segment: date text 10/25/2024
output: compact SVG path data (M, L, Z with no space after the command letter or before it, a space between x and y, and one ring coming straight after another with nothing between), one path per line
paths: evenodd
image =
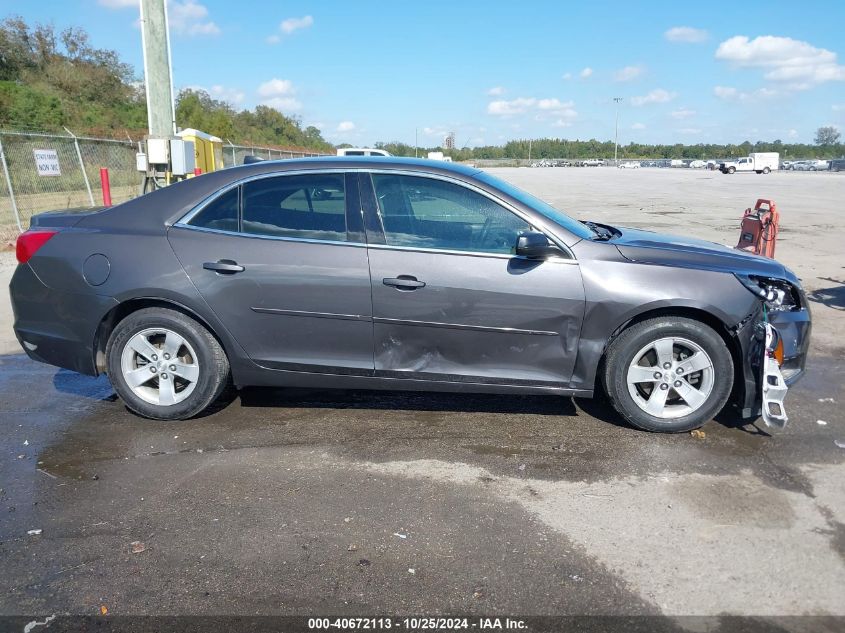
M528 628L526 622L520 619L489 617L464 618L460 617L407 617L401 618L379 617L350 617L346 618L308 618L308 630L385 630L394 629L410 631L445 630L523 630Z

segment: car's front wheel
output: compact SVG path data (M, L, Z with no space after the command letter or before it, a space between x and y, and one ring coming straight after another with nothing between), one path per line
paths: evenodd
M110 336L106 351L107 371L113 387L129 409L144 417L161 420L180 420L192 417L202 412L218 399L228 384L229 366L225 353L219 343L205 327L180 312L163 308L146 308L131 314L118 323Z
M660 432L681 432L695 429L714 417L725 405L732 389L734 374L732 357L724 341L712 328L698 321L681 317L660 317L638 323L624 330L611 344L606 359L605 389L616 411L631 424L643 429Z

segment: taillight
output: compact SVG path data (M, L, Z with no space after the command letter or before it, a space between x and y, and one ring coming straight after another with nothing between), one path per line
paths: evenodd
M55 230L41 230L36 229L26 231L18 237L16 244L16 253L17 261L21 264L28 262L35 253L49 240L59 232Z

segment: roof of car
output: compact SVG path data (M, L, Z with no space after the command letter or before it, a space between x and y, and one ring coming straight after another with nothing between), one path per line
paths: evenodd
M440 170L469 175L479 174L479 169L457 163L421 158L411 158L387 156L319 156L310 158L270 160L253 163L249 166L266 165L281 166L286 170L291 169L332 167L355 168L383 168L387 167L400 168L422 168L426 170Z
M126 228L168 224L184 214L203 199L231 183L254 176L303 170L338 169L386 169L416 171L474 179L482 171L467 166L435 160L394 157L378 157L356 156L352 157L321 156L313 158L265 160L211 172L170 185L103 211L97 218L88 220L92 222L108 221L118 216L120 225Z

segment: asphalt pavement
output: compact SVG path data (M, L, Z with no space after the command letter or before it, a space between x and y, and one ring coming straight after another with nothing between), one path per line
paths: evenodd
M103 606L112 614L470 614L845 615L845 432L842 358L811 357L807 378L788 394L789 427L776 432L728 418L706 424L703 436L650 434L627 427L603 402L546 397L249 389L208 417L177 423L152 422L131 415L102 376L96 380L9 355L0 357L0 488L0 614L97 614Z

